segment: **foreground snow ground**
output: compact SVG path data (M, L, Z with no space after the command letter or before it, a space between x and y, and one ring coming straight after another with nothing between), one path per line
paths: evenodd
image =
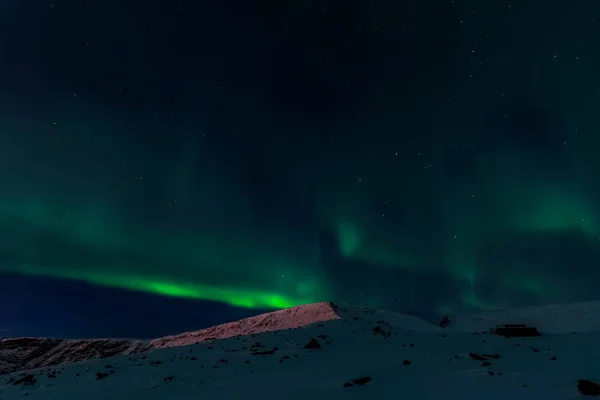
M177 342L173 347L164 347L145 352L22 371L0 376L0 399L112 400L121 399L217 400L256 399L322 400L345 399L450 399L471 400L570 399L587 397L578 390L578 380L589 380L600 383L600 302L586 303L495 312L458 319L451 327L441 328L411 316L356 307L337 307L327 303L299 307L321 308L320 318L313 323L305 316L300 328L287 329L296 314L285 311L260 319L262 328L244 328L242 335L219 340L202 337L203 343L191 344L200 335L191 333L164 339L160 343ZM489 328L506 323L524 323L538 327L543 336L531 338L505 338L488 333ZM278 330L256 333L265 329L265 325Z

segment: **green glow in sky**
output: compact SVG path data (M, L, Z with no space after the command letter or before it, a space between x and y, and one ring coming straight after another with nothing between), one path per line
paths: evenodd
M573 239L563 251L566 260L575 260L584 248L588 255L600 254L596 246L600 229L592 178L573 184L562 176L554 176L509 145L495 154L480 158L460 177L448 177L429 165L437 166L435 157L421 149L413 152L413 159L393 156L394 163L381 160L379 148L370 148L374 155L361 164L363 147L347 150L347 159L324 158L311 175L302 168L317 162L294 153L295 160L280 160L280 168L287 173L306 173L307 177L289 180L269 206L263 206L244 180L232 172L205 144L181 142L181 153L167 156L141 149L119 135L108 141L102 128L91 132L93 147L78 134L91 122L73 119L60 129L71 138L68 146L56 147L53 152L42 151L52 144L41 134L35 147L18 134L3 140L0 164L0 270L83 281L99 285L171 296L215 301L246 308L281 308L318 301L339 300L397 307L416 299L437 310L487 309L520 303L574 298L588 290L590 280L584 274L571 272L581 261L549 260L525 251L528 241L545 240L549 249L562 245L555 239L544 236L549 233L578 231L586 240ZM319 231L332 232L334 245L324 243ZM499 261L485 252L507 254L506 260ZM309 195L302 191L310 182L317 190ZM82 155L73 155L72 148L88 149ZM135 165L123 173L124 160Z
M301 304L312 303L316 300L310 297L300 298L292 298L282 294L248 290L240 288L222 287L217 287L198 284L189 284L174 282L154 280L124 275L107 275L100 272L86 271L81 272L64 270L59 269L49 273L45 269L33 266L19 266L19 272L34 275L46 275L63 278L79 280L98 285L147 292L167 296L216 301L226 303L234 306L248 308L272 308L276 309L292 307Z

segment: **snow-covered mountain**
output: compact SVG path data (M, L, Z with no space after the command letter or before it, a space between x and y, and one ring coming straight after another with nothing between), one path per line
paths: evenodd
M491 326L504 324L519 323L535 326L541 333L552 334L585 333L600 331L600 301L531 307L506 310L493 311L481 314L471 315L457 318L452 328L457 331L463 332L484 331Z
M127 340L97 339L77 340L38 338L15 338L0 340L0 375L12 372L81 361L99 358L105 358L120 355L133 354L150 350L149 344L141 341Z
M300 306L260 315L200 330L155 339L149 341L105 339L60 339L38 338L15 338L0 340L0 375L18 371L107 357L134 354L159 348L190 345L198 343L211 339L223 339L235 336L241 336L271 331L294 329L310 324L327 321L340 318L341 308L330 303L325 302Z
M600 392L600 354L600 302L593 302L492 312L480 315L455 318L447 328L441 328L412 316L366 308L320 303L291 308L203 330L143 342L127 341L80 341L77 345L64 342L47 344L52 349L44 352L42 345L32 343L51 339L13 339L0 342L0 360L16 365L14 359L31 359L19 367L28 369L0 376L0 399L10 400L20 398L67 400L160 399L307 399L483 399L569 399ZM543 336L523 338L507 338L491 334L489 329L502 324L526 324L538 328ZM104 346L114 348L112 357L100 359L110 353L97 350ZM96 342L96 352L89 351L92 342ZM62 364L48 366L59 360Z

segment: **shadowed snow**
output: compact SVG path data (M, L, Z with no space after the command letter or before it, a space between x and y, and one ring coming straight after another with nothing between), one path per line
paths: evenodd
M151 400L224 399L311 400L354 399L459 399L464 400L487 399L573 399L582 397L580 389L593 394L600 379L597 361L600 356L598 321L600 317L600 301L502 311L459 317L451 328L440 328L415 317L384 311L327 303L319 303L287 309L208 329L137 343L155 348L142 353L132 342L125 345L130 354L34 369L0 376L0 399L13 400L29 396L33 399L88 400L147 399ZM487 332L495 325L521 322L537 327L546 334L535 338L504 338ZM86 346L69 348L85 353ZM590 380L582 385L579 380Z

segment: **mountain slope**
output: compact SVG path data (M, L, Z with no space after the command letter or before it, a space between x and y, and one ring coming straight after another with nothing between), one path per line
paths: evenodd
M215 326L203 330L173 335L152 340L150 342L152 348L159 348L188 345L198 343L208 339L223 339L236 336L241 336L271 331L294 329L310 324L343 318L344 312L340 307L330 302L319 302L285 309Z
M586 333L600 331L600 301L586 302L530 307L507 310L500 310L479 314L463 316L456 319L452 329L458 332L473 332L486 330L493 326L514 323L521 323L537 327L543 333L549 334Z
M71 363L90 359L111 357L116 355L131 354L149 350L150 346L142 341L126 340L97 339L75 340L37 338L16 338L0 340L0 375L12 372L67 363Z
M290 313L309 316L311 307L319 309L324 320L297 328L257 333L247 330L251 323L240 323L241 330L225 329L226 335L246 329L247 334L219 340L211 339L192 345L159 348L142 354L122 355L102 360L91 360L49 368L42 368L0 376L0 398L8 400L22 398L68 400L76 399L107 400L130 398L159 399L291 399L435 399L440 398L472 400L477 399L569 399L582 397L581 390L591 393L597 389L592 381L599 382L600 332L587 329L585 334L564 333L533 338L505 338L486 333L473 333L491 328L473 316L458 319L454 327L444 330L412 317L374 310L321 304L302 309L255 319L256 330L267 326L283 328ZM498 313L487 322L518 323L529 316L524 311ZM588 310L585 314L600 314L596 305L588 303L563 307ZM552 306L557 309L546 326L552 326L562 315L567 316L572 313L559 311L562 306ZM530 308L530 313L542 324L545 311ZM170 339L160 343L184 343Z
M280 310L201 330L154 339L149 341L102 339L88 339L78 340L38 338L17 338L0 340L0 375L12 372L85 360L140 353L151 349L187 345L198 343L208 339L218 339L277 330L295 329L309 324L341 318L339 307L329 302L321 302Z

